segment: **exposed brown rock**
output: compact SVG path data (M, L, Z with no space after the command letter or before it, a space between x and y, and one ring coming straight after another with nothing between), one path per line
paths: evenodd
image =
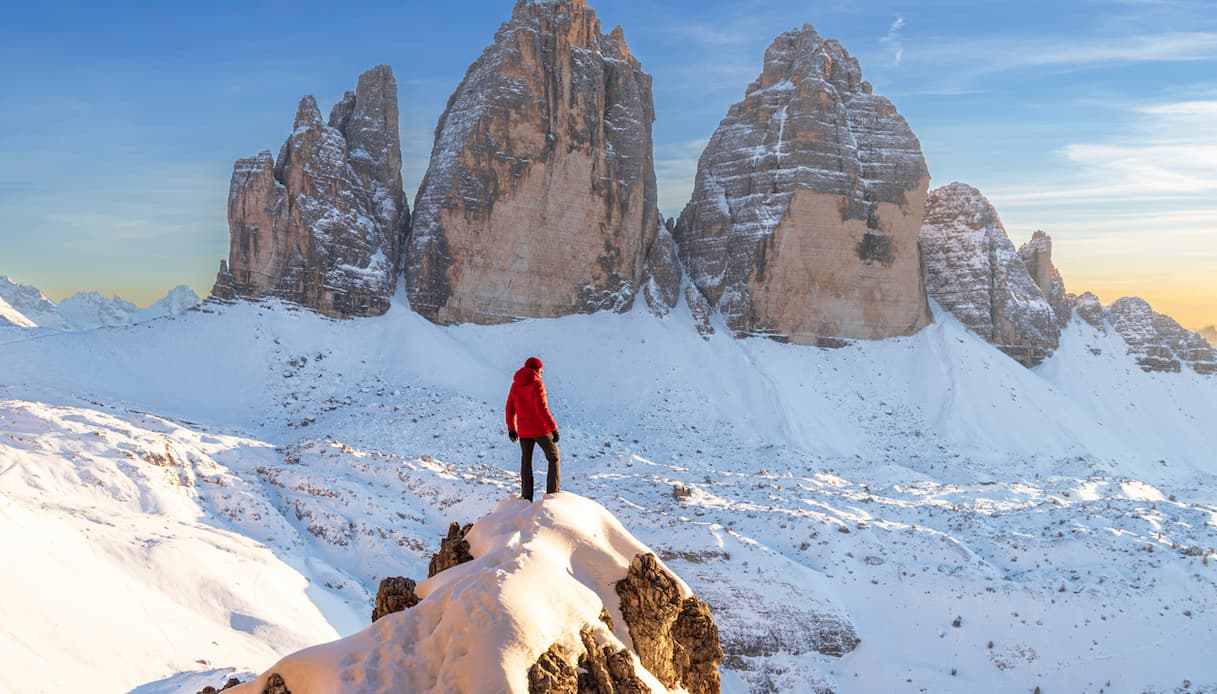
M658 230L658 214L651 128L654 117L650 78L630 54L620 27L601 35L599 20L584 0L518 0L510 20L467 73L440 120L430 164L418 194L408 252L407 289L412 308L437 323L500 323L523 317L551 317L604 310L626 311L645 280L647 257Z
M1059 343L1060 329L1056 312L1042 293L1007 234L995 209L979 191L963 183L953 183L931 191L927 199L920 237L920 245L926 268L926 287L930 296L972 331L1026 366L1036 365L1055 351Z
M419 603L420 599L415 592L416 584L412 579L401 577L389 577L382 580L379 586L371 618L373 622L388 614L403 611Z
M230 232L230 256L221 266L212 295L220 299L277 297L338 317L384 314L395 287L404 235L409 223L409 213L402 189L396 84L390 68L382 65L361 74L356 92L348 92L325 123L312 95L301 99L292 133L281 148L277 162L268 151L236 162L230 185L228 213Z
M441 539L441 546L439 551L432 556L429 565L428 579L442 571L457 565L470 561L474 558L470 552L470 546L465 537L472 528L472 524L467 524L462 527L459 523L453 522L450 526L447 536Z
M600 645L591 629L585 626L580 633L585 650L579 659L578 694L650 694L650 689L639 679L635 670L633 658L627 650Z
M718 631L706 606L694 597L684 598L677 580L663 568L654 554L639 554L631 563L627 576L616 584L616 591L621 600L621 612L640 662L668 688L682 686L692 694L720 691L720 680L717 668L723 657Z
M1019 254L1029 274L1040 290L1045 299L1053 309L1059 327L1063 328L1068 323L1073 309L1067 300L1063 280L1060 273L1052 261L1052 241L1050 236L1043 231L1037 230L1028 242L1019 247Z
M277 673L273 673L269 677L263 691L263 694L291 694L283 678Z
M578 672L567 662L560 649L555 644L540 657L528 672L529 694L576 694L580 693Z
M918 141L889 100L873 95L856 61L836 41L822 39L810 25L778 36L766 52L762 74L747 89L744 100L731 107L700 158L693 196L676 225L675 238L691 280L737 336L765 335L805 345L843 339L875 339L914 333L929 322L917 240L929 177Z
M240 680L236 677L232 677L227 680L223 686L218 689L214 687L210 686L205 687L196 694L218 694L221 692L241 684Z

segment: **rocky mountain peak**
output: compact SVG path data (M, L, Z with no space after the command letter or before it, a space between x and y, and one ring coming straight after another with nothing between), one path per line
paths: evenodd
M387 310L395 285L409 213L402 188L396 85L391 69L381 64L362 74L355 92L348 92L333 109L328 124L310 94L300 100L291 132L275 160L268 150L236 162L231 180L228 206L230 257L222 263L212 295L221 299L276 297L292 301L336 317L380 314Z
M1057 312L1049 302L1024 261L1029 256L1034 264L1046 260L1047 268L1035 267L1051 279L1050 241L1045 234L1028 246L1027 257L1016 251L996 211L979 190L965 184L956 182L931 191L926 201L925 217L920 234L920 245L926 268L926 287L929 295L970 329L1025 365L1036 365L1055 350L1059 343L1060 323ZM1062 285L1060 299L1063 313L1067 316L1068 309L1064 302ZM1045 254L1036 255L1036 249L1045 250Z
M1031 276L1056 315L1058 326L1063 327L1071 318L1072 308L1066 297L1063 280L1060 273L1052 262L1052 238L1042 230L1036 230L1029 241L1019 247L1019 254Z
M1217 351L1200 334L1187 330L1171 317L1154 311L1149 303L1138 297L1126 297L1118 300L1109 307L1107 314L1114 329L1128 346L1128 353L1134 357L1143 370L1150 372L1180 372L1185 365L1200 374L1207 375L1217 374Z
M436 322L503 322L524 317L551 317L604 310L626 311L647 278L645 261L658 232L658 216L651 130L654 114L650 77L630 53L621 30L603 36L596 13L580 0L521 0L452 96L440 121L429 167L417 197L405 276L411 307Z
M857 62L838 42L822 38L810 25L779 35L767 50L761 74L747 88L744 99L730 108L701 156L692 199L679 218L674 234L692 281L736 335L765 335L798 343L821 344L844 338L880 338L914 332L929 322L916 239L929 177L918 141L890 101L872 94Z

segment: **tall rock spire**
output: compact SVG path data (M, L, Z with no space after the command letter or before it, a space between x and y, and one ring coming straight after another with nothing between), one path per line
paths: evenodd
M874 339L913 333L928 323L929 313L922 280L917 238L929 177L918 141L889 100L873 95L870 84L862 80L859 64L835 41L823 39L810 25L778 36L766 52L762 74L747 88L744 100L730 108L700 158L693 196L676 225L675 238L692 281L736 335L762 334L799 343L831 343L840 338Z
M222 299L279 297L337 317L384 314L394 290L409 213L402 186L396 83L390 67L381 65L363 73L354 92L348 91L325 123L313 96L305 96L299 104L292 132L282 146L276 162L268 150L236 162L230 185L228 208L230 251L227 261L223 261L212 295Z
M407 254L406 283L412 308L434 321L492 323L523 317L550 317L603 310L626 311L646 279L646 259L659 230L651 128L654 116L650 78L629 51L620 27L604 36L596 15L583 0L519 0L510 19L468 71L439 122L434 150L415 204L415 217Z

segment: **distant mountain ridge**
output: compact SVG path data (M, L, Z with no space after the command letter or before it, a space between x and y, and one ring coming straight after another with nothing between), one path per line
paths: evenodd
M148 307L142 308L117 296L107 299L96 291L80 292L57 304L35 287L17 283L0 274L0 326L6 324L29 328L34 327L65 331L85 330L133 324L182 313L198 305L201 299L187 285L179 285Z

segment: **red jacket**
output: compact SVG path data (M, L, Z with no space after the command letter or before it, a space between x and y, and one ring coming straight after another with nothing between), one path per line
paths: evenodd
M509 431L516 431L521 438L533 438L542 437L556 430L557 425L548 407L546 391L540 375L531 368L523 367L515 373L506 403L506 423Z

